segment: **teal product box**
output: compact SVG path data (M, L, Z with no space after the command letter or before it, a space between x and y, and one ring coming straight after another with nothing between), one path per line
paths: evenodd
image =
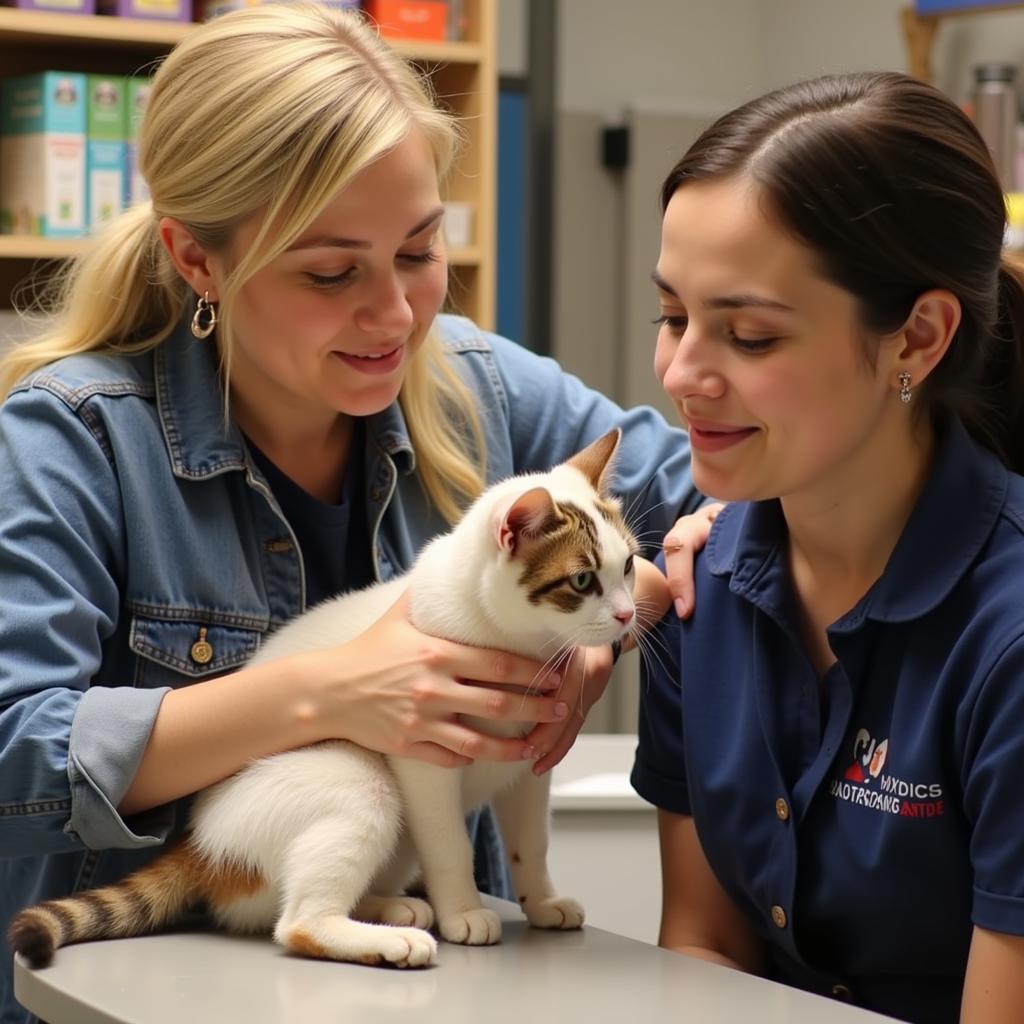
M0 233L71 237L85 233L85 211L86 81L85 74L48 71L5 79L0 87Z
M152 79L134 76L127 79L126 110L125 183L124 205L128 207L149 199L149 189L138 168L138 141L142 120L152 88Z
M126 136L127 116L126 111L127 81L124 76L91 74L87 76L86 157L87 184L86 189L87 213L87 226L90 231L115 219L123 211L125 194Z

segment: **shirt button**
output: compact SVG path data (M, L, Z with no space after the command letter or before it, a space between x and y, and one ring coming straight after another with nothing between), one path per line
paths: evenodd
M787 915L783 908L779 905L774 905L771 909L771 918L776 927L783 930L787 924Z
M207 627L200 627L198 638L191 646L190 651L190 656L194 662L200 665L206 665L213 659L214 653L214 649L207 639Z
M782 798L778 798L775 803L775 812L779 820L784 822L788 820L790 815L790 810L786 800Z
M850 988L846 985L841 983L833 984L831 991L834 998L847 1002L852 1001L852 993Z

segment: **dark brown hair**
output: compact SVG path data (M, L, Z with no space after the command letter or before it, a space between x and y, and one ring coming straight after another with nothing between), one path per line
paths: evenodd
M660 191L663 212L675 191L686 183L746 175L760 187L767 211L815 252L824 276L856 297L864 327L879 335L902 328L918 296L932 288L949 289L962 303L962 320L947 354L917 391L925 410L956 413L972 434L1018 472L1024 471L1024 272L1001 256L1007 211L990 152L969 118L940 90L900 73L873 72L817 78L769 93L725 115L706 130L671 171Z

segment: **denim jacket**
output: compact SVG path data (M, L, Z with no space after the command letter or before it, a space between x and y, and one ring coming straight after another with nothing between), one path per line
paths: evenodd
M168 805L125 819L116 810L139 764L162 699L168 689L232 671L254 654L266 634L304 610L303 565L294 536L235 426L225 424L214 350L182 327L157 349L140 355L75 355L39 370L14 389L0 409L0 846L0 928L25 904L116 880L151 858L182 823L181 805ZM687 439L648 407L625 412L547 360L457 317L441 316L437 323L453 360L477 395L486 437L489 480L551 467L617 423L625 429L616 486L627 505L647 509L636 529L652 539L702 500L691 484ZM408 568L420 546L448 526L426 500L415 473L416 456L398 403L366 421L365 498L376 576L384 580ZM1 1024L26 1020L10 993L10 957L3 956Z

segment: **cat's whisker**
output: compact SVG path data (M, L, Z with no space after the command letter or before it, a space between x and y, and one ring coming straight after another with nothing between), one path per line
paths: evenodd
M578 703L579 701L578 712L581 719L584 719L586 714L583 701L584 688L581 686L579 690ZM586 677L587 662L590 648L583 646L583 660L582 669L583 677Z
M525 696L533 692L535 688L540 689L540 680L546 676L553 669L557 666L560 660L564 657L566 643L561 643L557 651L544 662L527 687L527 693L523 695L525 703Z
M663 618L665 613L661 611L660 607L656 605L649 608L638 608L634 611L637 624L644 629L648 629L656 625Z
M666 499L652 506L648 507L642 505L643 499L645 498L650 481L648 483L633 499L628 507L623 513L623 519L631 530L633 529L633 521L632 517L637 514L637 508L643 509L641 515L636 516L638 521L641 517L646 518L652 513L668 503Z
M642 542L648 538L652 537L656 537L660 538L664 536L664 531L659 529L652 528L647 530L637 532L633 531L633 536L638 542Z
M647 670L648 677L646 681L649 691L652 663L665 675L672 679L675 686L681 686L681 682L674 676L659 653L655 648L649 633L637 640L637 648Z
M632 528L631 519L641 501L646 489L645 487L634 497L627 507L623 509L622 514L623 520L631 530Z
M641 642L652 647L656 645L662 649L667 655L671 652L668 642L656 632L638 632L634 639L639 649L641 646Z
M645 613L655 611L661 607L660 602L653 600L648 600L640 599L635 602L634 606L636 611Z

